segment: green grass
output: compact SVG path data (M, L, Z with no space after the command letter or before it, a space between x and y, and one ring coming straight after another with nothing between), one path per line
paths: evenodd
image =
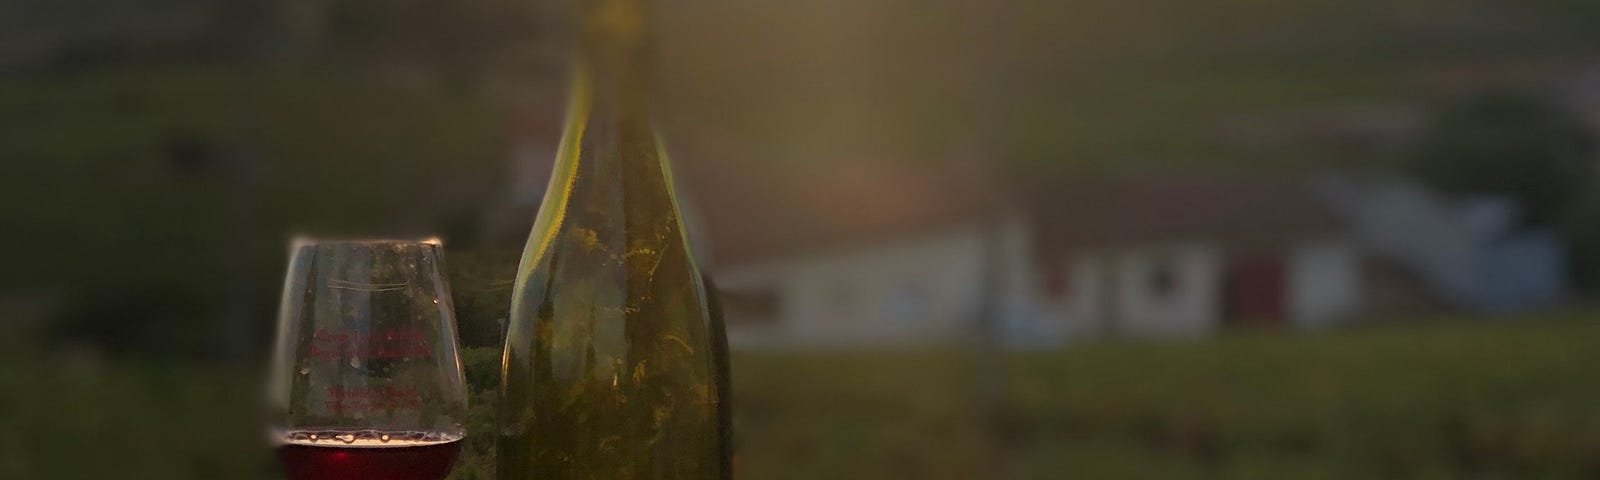
M6 348L5 366L0 368L0 478L41 479L167 478L182 479L269 478L275 467L266 452L264 430L260 427L256 375L240 369L106 363L69 353L49 354Z
M1586 380L1600 373L1592 346L1600 336L1600 325L1572 313L1561 317L1382 328L1324 335L1247 334L1198 343L1097 345L1013 357L1004 381L1011 393L1003 418L1012 418L998 435L987 437L971 388L977 375L961 355L943 354L829 356L743 355L735 365L739 434L746 478L822 478L871 472L862 478L986 478L992 473L1019 478L1586 478L1600 473L1600 387Z
M1247 336L1210 344L1136 348L1097 347L1018 360L1017 408L1029 422L1034 445L1121 444L1132 447L1125 468L1164 463L1190 466L1189 473L1232 478L1288 478L1288 471L1315 471L1334 478L1510 478L1585 477L1597 474L1594 452L1600 451L1600 389L1582 379L1600 373L1589 345L1600 329L1588 322L1522 324L1514 323L1389 328L1319 337ZM1047 456L1024 455L1024 465L1048 460Z
M964 350L838 353L745 353L735 356L737 460L740 479L863 478L1592 478L1600 472L1600 368L1600 324L1586 311L1514 319L1424 322L1324 334L1234 334L1215 340L1175 343L1114 343L1012 355L1001 381L1008 393L997 422L986 422L973 387L985 373L975 370L976 357ZM106 478L133 473L140 478L271 478L272 459L261 442L254 373L234 368L92 362L60 353L38 354L0 366L0 478ZM497 356L492 349L473 349L464 360L476 391L468 453L455 479L489 478L492 408L488 401Z

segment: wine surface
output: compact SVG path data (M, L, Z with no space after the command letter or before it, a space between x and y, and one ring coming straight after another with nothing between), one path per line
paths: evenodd
M441 480L449 474L461 450L461 437L457 435L415 432L387 432L366 430L362 431L306 431L292 432L284 436L278 448L278 454L289 480Z

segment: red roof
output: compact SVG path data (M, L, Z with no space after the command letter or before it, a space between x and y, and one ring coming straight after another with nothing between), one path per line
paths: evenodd
M1025 208L1036 229L1038 246L1044 256L1079 247L1203 240L1221 241L1236 245L1270 245L1305 236L1341 231L1344 227L1330 209L1316 196L1308 177L1297 175L1226 174L1173 171L1087 175L1050 184L1018 201L1008 183L1000 181L991 166L971 159L913 161L875 158L851 161L785 162L720 153L703 149L674 149L675 165L707 236L716 262L734 264L884 242L976 222L1010 204Z
M1048 251L1087 246L1119 245L1194 240L1208 240L1253 244L1280 242L1294 237L1340 231L1343 227L1334 213L1316 195L1309 178L1297 175L1255 175L1182 172L1093 175L1066 182L1052 191L1033 196L1032 208L1041 249Z

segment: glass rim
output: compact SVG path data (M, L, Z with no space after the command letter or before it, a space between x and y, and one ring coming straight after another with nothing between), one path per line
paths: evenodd
M437 236L407 238L403 237L356 237L334 236L323 236L300 234L292 237L289 243L292 250L307 246L330 245L426 245L443 248L443 241Z

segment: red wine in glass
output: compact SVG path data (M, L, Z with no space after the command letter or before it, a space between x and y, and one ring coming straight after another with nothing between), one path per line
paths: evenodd
M281 442L278 453L289 480L442 480L449 474L461 450L461 440L459 436L434 433L412 432L342 431L290 432Z
M461 372L453 306L443 269L442 246L437 240L334 240L299 237L291 247L290 266L285 281L272 374L267 385L268 427L276 434L274 443L289 480L443 480L459 456L467 411L466 383Z

